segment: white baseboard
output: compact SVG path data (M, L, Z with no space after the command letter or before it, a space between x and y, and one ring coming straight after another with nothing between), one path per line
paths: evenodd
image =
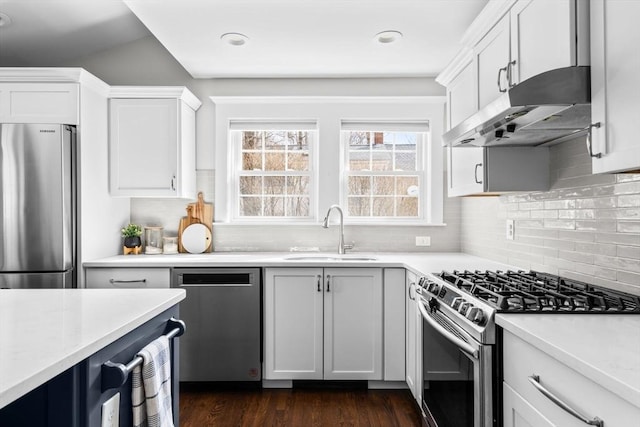
M265 388L275 389L282 388L280 389L288 388L292 388L293 386L293 381L291 380L272 380L262 379L262 387Z

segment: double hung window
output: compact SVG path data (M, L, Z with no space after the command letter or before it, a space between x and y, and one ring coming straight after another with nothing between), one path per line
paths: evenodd
M313 152L317 137L314 124L274 123L231 123L231 141L237 155L234 161L235 167L234 191L237 196L235 199L234 216L239 219L308 219L312 217L314 172Z
M348 217L361 220L371 219L408 220L422 219L424 215L425 201L429 196L425 193L425 142L429 124L423 123L342 122L342 144L344 152L342 199L343 205L347 207Z

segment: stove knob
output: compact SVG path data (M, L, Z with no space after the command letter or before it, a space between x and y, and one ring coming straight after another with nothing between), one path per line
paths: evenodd
M475 323L481 325L485 322L485 316L482 310L480 309L479 308L472 320Z
M455 297L452 301L451 303L451 307L455 310L459 310L458 309L462 301L464 301L463 298L459 297Z
M479 309L470 304L468 309L465 315L466 318L472 321L475 317Z
M472 304L463 300L458 309L458 312L463 315L465 315L467 311L472 305Z
M439 286L438 284L434 283L432 283L432 285L429 290L433 293L437 295L440 287Z

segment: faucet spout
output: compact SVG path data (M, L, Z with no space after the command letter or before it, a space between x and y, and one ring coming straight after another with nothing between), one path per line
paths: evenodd
M331 212L335 209L339 214L339 231L338 254L344 254L346 248L353 247L350 245L344 245L344 217L342 209L339 205L334 204L330 206L324 219L323 224L323 228L329 228L329 219Z

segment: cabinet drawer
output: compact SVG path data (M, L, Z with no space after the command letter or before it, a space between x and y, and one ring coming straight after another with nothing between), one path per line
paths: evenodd
M86 288L170 288L170 268L88 268L86 271Z
M512 334L504 330L504 382L553 425L564 426L584 426L585 424L559 407L532 385L528 377L537 375L541 385L583 416L589 419L597 417L604 421L605 427L628 426L640 418L640 408L619 396L614 394L566 365ZM504 399L504 412L505 419L512 417L512 408L508 407L508 399Z

